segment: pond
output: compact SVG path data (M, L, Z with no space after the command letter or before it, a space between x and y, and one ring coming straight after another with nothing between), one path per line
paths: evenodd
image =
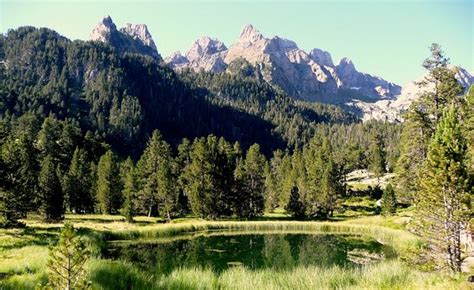
M376 262L383 259L393 259L396 255L393 249L374 240L360 236L336 234L254 233L238 234L232 233L210 233L191 236L185 236L166 239L126 242L112 242L105 255L109 259L128 261L145 271L166 274L177 268L188 268L192 267L209 268L218 273L230 267L238 267L243 266L250 269L256 269L269 268L283 270L299 266L318 266L322 267L339 266L354 266Z

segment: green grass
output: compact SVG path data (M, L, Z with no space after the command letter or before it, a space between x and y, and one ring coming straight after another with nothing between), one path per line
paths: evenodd
M140 217L137 223L127 224L121 217L92 215L67 215L67 220L73 222L87 240L95 256L87 264L88 275L95 289L182 289L352 289L469 289L464 275L457 279L452 279L433 273L423 273L406 264L399 259L385 261L360 268L345 268L341 267L321 268L310 266L299 266L290 270L276 270L270 269L252 270L241 267L234 267L217 274L209 269L191 268L177 269L167 275L148 274L129 263L121 261L111 261L100 259L99 255L107 240L113 239L124 240L132 239L179 238L183 235L192 235L207 234L214 231L263 232L307 232L330 233L350 233L367 236L391 246L401 255L420 245L419 239L403 229L410 216L410 211L403 211L396 216L387 218L378 216L347 219L335 222L304 222L280 220L276 221L271 219L285 218L283 213L278 212L266 217L271 220L247 221L206 221L186 217L167 224L156 218ZM0 289L32 289L47 282L47 276L44 268L47 260L48 246L56 242L61 224L44 224L33 217L26 220L27 229L0 229Z
M328 268L310 267L297 267L290 270L280 271L272 269L256 270L250 270L243 267L236 267L230 268L219 275L209 269L192 268L176 269L170 275L156 277L145 274L129 263L118 261L103 261L99 260L90 263L90 277L95 289L122 289L126 288L141 289L469 289L467 283L463 283L460 279L453 279L434 274L415 271L399 261L388 261L357 268L332 267Z

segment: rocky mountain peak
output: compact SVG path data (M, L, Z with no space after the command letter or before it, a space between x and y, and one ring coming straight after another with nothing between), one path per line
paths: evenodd
M224 43L219 41L220 40L210 38L210 37L205 36L200 38L194 42L190 50L188 51L187 56L190 60L191 59L204 55L209 55L221 52L227 50L227 48Z
M109 34L117 30L116 26L113 21L111 17L107 15L97 25L93 30L90 36L90 40L97 41L106 42Z
M298 47L296 43L294 41L283 38L276 36L273 39L277 42L281 49L285 51L296 49L298 49Z
M179 64L183 64L188 62L187 58L179 51L177 51L173 53L165 59L165 62L170 63Z
M141 41L144 44L155 50L157 50L156 46L152 37L146 25L144 24L133 24L127 23L126 26L120 29L121 32L126 34L132 37L133 39Z
M318 48L314 48L309 52L309 56L318 64L330 67L334 67L334 65L330 53L324 50Z
M117 28L110 16L106 16L102 20L93 30L90 36L91 41L98 41L106 43L112 46L120 53L136 53L150 56L160 61L163 61L157 50L156 46L151 35L148 30L147 26L143 24L128 24L119 30Z
M345 57L343 57L340 61L338 65L338 67L351 68L354 70L355 70L355 67L353 63L349 58Z
M242 29L240 35L240 40L243 41L254 42L259 40L263 38L263 35L252 25L250 24L246 24Z
M116 29L116 27L112 19L109 15L107 15L103 18L102 22L106 27L110 27L111 28Z

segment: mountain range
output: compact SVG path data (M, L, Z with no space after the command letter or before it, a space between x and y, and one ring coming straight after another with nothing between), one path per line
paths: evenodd
M252 25L245 25L242 30L237 41L228 47L222 42L216 39L205 36L196 40L184 55L178 51L165 58L164 62L170 67L177 71L188 69L195 71L216 72L224 72L233 61L242 58L255 67L259 76L268 83L279 87L291 97L307 101L337 104L350 111L358 114L364 121L372 119L385 120L393 122L401 120L401 113L419 96L420 88L411 81L403 88L399 85L376 76L358 71L352 61L348 57L343 58L335 65L330 53L319 48L315 48L308 52L301 50L294 41L276 36L268 39ZM161 60L160 55L146 25L142 24L128 24L118 31L110 16L106 16L91 33L91 40L106 42L112 45L119 51L145 54ZM459 68L457 75L458 80L467 88L474 82L474 77L463 68Z
M413 82L407 83L404 87L368 73L359 72L353 62L347 57L343 58L335 65L330 53L319 48L315 48L308 52L301 50L295 42L278 36L267 38L251 25L245 25L242 30L237 41L228 47L222 42L216 39L205 36L196 40L184 55L178 51L163 59L146 25L142 24L128 24L118 30L110 16L106 16L93 30L90 36L90 40L107 43L112 46L121 54L136 53L149 56L163 63L178 72L188 69L197 72L203 71L213 73L226 72L232 62L242 59L254 66L257 75L266 82L281 89L290 96L296 99L314 102L319 102L339 105L345 109L356 114L364 121L374 119L395 122L402 121L401 115L418 96L422 90ZM463 68L458 68L456 76L459 82L467 89L474 82L474 76Z
M185 68L215 72L224 71L231 62L238 58L243 58L257 67L264 80L281 88L293 97L309 101L319 101L336 103L349 94L358 99L366 99L377 100L381 98L390 99L400 94L401 90L400 86L377 77L357 71L352 61L347 58L341 59L339 63L335 65L329 52L316 48L308 53L301 49L293 41L276 36L272 38L265 38L253 25L247 25L243 28L237 41L228 48L225 44L216 39L203 37L195 41L189 51L183 56L179 51L164 59L167 64L178 70Z

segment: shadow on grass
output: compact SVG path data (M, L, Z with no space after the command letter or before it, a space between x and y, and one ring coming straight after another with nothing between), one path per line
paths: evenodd
M154 277L145 275L132 265L120 262L106 261L102 260L94 263L91 270L89 271L90 275L89 278L97 288L106 290L108 289L112 290L119 289L157 289L153 282Z
M16 242L12 245L5 245L0 247L4 250L7 250L25 247L26 246L34 246L32 245L41 246L47 246L53 244L58 240L59 234L59 229L52 228L47 230L40 228L29 227L22 229L19 233L14 233L8 234L15 238L19 237L21 240Z

